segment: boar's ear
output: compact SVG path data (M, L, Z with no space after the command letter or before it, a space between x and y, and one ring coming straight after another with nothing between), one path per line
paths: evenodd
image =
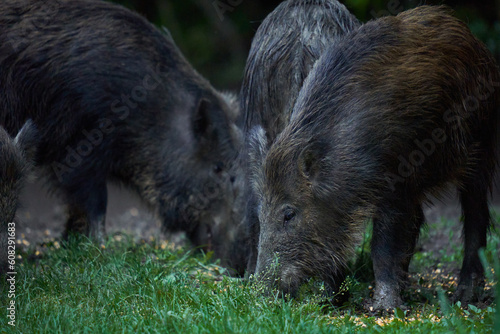
M38 140L38 132L32 120L28 120L23 126L18 133L14 140L14 142L19 149L24 152L25 156L28 161L32 161L36 153L37 146Z
M300 172L308 179L313 183L318 180L319 177L323 168L327 150L327 144L321 142L315 141L308 144L302 151L299 156L298 163Z
M199 141L208 140L212 139L213 132L214 128L213 124L215 120L213 118L216 116L211 114L210 102L205 99L201 99L199 102L192 119L192 127L195 138Z
M264 160L267 154L268 149L268 145L265 130L260 126L255 126L250 130L249 137L249 150L248 155L249 159L248 163L249 167L249 176L251 184L253 189L256 193L260 193L262 189L263 178L263 166Z

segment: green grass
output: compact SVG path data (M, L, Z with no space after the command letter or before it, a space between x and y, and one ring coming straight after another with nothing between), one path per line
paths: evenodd
M405 311L397 309L395 314L379 317L367 315L363 310L363 303L372 291L369 275L362 275L368 267L367 244L359 249L360 260L353 264L353 274L345 285L352 297L341 307L333 307L323 302L321 295L306 287L298 299L288 300L262 294L263 287L254 282L227 277L211 256L172 248L170 244L134 243L131 238L111 238L104 248L88 242L74 242L66 247L60 247L56 241L48 244L41 256L34 256L32 250L20 254L16 287L16 328L9 327L4 310L0 318L0 332L39 333L284 333L409 333L489 333L500 333L500 313L493 300L495 292L491 282L498 281L500 273L499 249L500 233L494 229L489 239L489 245L482 255L488 267L487 273L490 301L473 306L449 305L448 296L453 290L453 272L444 273L448 267L458 270L461 260L460 249L452 248L445 254L417 253L411 268L414 273L405 295L409 308ZM433 237L433 230L441 228L452 230L454 225L443 221L424 233L423 240ZM6 310L7 296L2 292L1 309ZM499 291L495 297L500 300ZM497 269L493 274L492 267Z

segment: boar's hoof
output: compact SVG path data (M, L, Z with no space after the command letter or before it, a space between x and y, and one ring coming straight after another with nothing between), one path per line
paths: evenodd
M462 305L467 305L471 303L477 302L481 300L482 292L484 292L484 280L480 279L474 279L472 284L459 284L457 289L451 298L451 302L454 303L460 301Z
M392 312L396 308L404 308L402 300L400 296L399 289L396 287L391 286L387 284L379 284L376 289L371 305L365 305L368 311L374 312L378 312L383 311Z

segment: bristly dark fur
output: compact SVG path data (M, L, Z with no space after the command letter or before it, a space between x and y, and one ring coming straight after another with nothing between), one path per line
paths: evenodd
M244 127L248 133L254 125L261 125L265 131L268 139L272 141L288 122L289 117L302 84L314 64L324 51L336 38L359 26L359 22L342 4L335 0L289 0L282 3L262 22L252 42L252 46L247 61L241 93L242 112L245 118Z
M8 133L0 126L0 230L0 277L6 272L7 260L7 248L8 236L7 231L9 224L14 222L15 215L18 205L20 193L25 180L32 166L34 155L36 151L37 137L37 131L31 120L28 120L19 132L15 138L10 137Z
M315 63L327 47L335 42L336 38L359 26L359 22L342 4L335 0L289 0L281 3L261 24L253 40L246 66L240 97L244 131L246 138L245 156L242 160L248 176L255 168L252 161L248 161L252 148L248 145L250 133L255 126L260 126L269 144L273 142L276 137L288 123L296 99L304 81ZM246 179L245 196L247 200L245 219L249 229L251 253L248 268L249 273L254 272L257 255L259 228L256 212L257 200L252 192L250 184L254 181Z
M257 272L264 271L275 254L279 253L282 289L293 293L305 278L316 275L331 283L349 260L367 218L373 218L372 256L376 280L375 309L393 308L401 304L400 291L424 218L421 206L429 194L438 196L449 182L454 184L459 192L464 218L465 257L456 298L465 302L474 298L474 291L484 275L478 252L481 247L485 247L487 231L490 224L487 196L496 166L496 130L500 101L500 74L491 53L471 33L467 26L452 16L447 8L424 6L401 13L395 17L387 17L369 22L338 40L327 50L316 64L302 87L289 123L271 146L264 161L263 199L260 214L261 228Z
M188 231L196 245L206 245L213 234L213 216L223 222L231 212L233 203L232 178L228 173L238 151L240 136L234 124L235 112L230 110L223 96L195 71L181 54L172 39L137 14L117 5L98 0L50 1L28 1L7 0L0 2L0 90L3 94L0 103L0 123L10 134L15 133L29 117L40 131L40 141L36 161L43 170L51 189L62 196L68 207L67 232L81 232L101 241L103 237L107 197L106 182L110 180L125 184L140 195L159 215L165 229ZM199 234L198 228L212 231Z

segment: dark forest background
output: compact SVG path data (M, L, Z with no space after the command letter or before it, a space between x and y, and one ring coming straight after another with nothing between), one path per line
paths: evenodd
M157 25L167 27L181 50L195 68L218 88L237 89L242 78L244 66L253 35L261 22L281 1L275 0L113 0L140 13ZM413 8L421 4L446 4L455 10L458 17L466 22L474 34L484 42L496 56L500 60L500 0L353 0L341 0L354 15L364 22L374 18L386 15L394 15L405 9Z

